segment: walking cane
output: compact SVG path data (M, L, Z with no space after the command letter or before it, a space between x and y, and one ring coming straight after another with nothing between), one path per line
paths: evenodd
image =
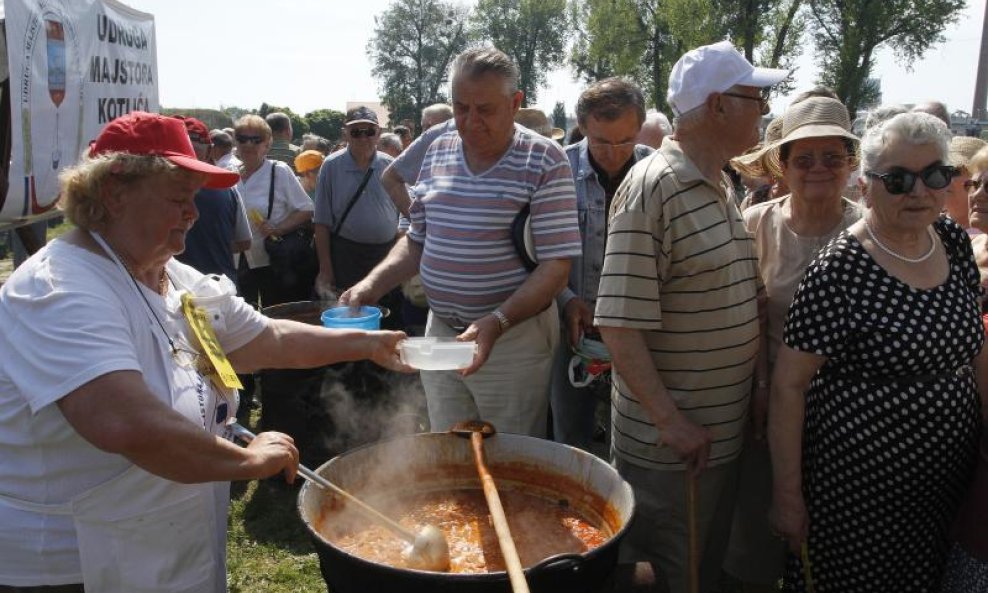
M687 502L688 540L688 589L689 593L699 593L699 551L697 521L696 498L696 479L688 468L686 473L687 485Z

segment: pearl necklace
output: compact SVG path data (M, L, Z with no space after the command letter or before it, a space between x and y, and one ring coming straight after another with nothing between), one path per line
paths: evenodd
M889 255L895 258L908 263L920 263L927 260L934 254L936 247L936 242L934 232L931 226L926 228L931 241L931 245L927 253L917 258L912 258L904 256L892 250L881 242L873 231L869 223L865 220L865 228L871 240L882 250Z

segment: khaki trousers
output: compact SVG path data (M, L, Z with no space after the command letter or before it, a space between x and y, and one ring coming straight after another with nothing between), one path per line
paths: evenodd
M548 309L510 328L497 340L487 361L475 374L464 378L456 371L420 371L426 396L432 432L444 432L459 421L480 419L492 423L498 432L523 434L544 438L546 434L549 389L553 356L559 340L559 321L554 303ZM451 337L461 333L430 313L425 334L429 337Z
M688 529L686 500L687 476L685 471L652 470L631 464L619 458L614 463L621 476L633 487L636 501L635 516L620 549L620 562L651 561L662 570L670 593L688 593ZM738 459L705 470L697 480L696 493L698 544L700 553L699 572L701 593L715 591L720 577L721 568L730 534L738 481Z

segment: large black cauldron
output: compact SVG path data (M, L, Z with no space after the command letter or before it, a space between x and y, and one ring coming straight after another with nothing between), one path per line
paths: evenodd
M546 593L587 593L598 590L613 572L617 561L618 545L632 518L634 503L632 489L611 466L587 452L553 442L520 435L500 434L485 440L487 459L500 489L514 489L552 499L565 498L580 513L612 535L604 545L587 553L558 556L525 570L531 591ZM354 494L384 508L387 500L409 493L465 488L480 488L468 440L446 434L420 434L365 446L345 453L319 467L317 472ZM332 495L307 482L300 491L298 502L299 514L313 538L325 582L333 593L439 592L478 593L511 591L506 572L475 575L426 572L369 562L340 550L318 532L332 525L340 506Z

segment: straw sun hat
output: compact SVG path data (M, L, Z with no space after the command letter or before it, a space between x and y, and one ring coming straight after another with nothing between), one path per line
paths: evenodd
M779 150L784 144L798 140L811 138L834 137L846 138L857 143L860 139L851 132L851 123L846 107L838 100L826 97L811 97L801 102L789 106L781 118L773 121L766 130L766 141L761 147L732 160L731 164L742 174L752 177L781 177L782 171L779 159ZM773 125L781 119L780 137L770 138Z
M966 168L971 160L977 152L988 144L979 138L963 136L954 136L951 140L948 155L948 163L954 166Z

